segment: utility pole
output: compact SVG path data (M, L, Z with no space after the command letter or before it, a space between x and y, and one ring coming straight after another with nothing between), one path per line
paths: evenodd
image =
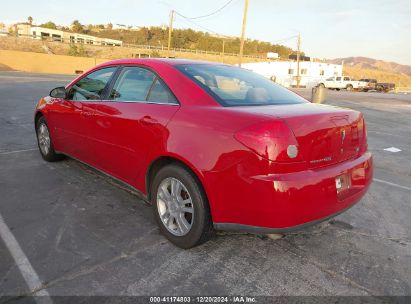
M297 88L299 88L300 84L300 50L301 40L300 33L298 33L297 44Z
M248 0L245 0L244 12L243 16L242 27L241 39L240 46L239 63L240 68L241 66L243 54L244 43L246 23L248 6Z
M170 14L169 29L168 41L167 56L169 59L170 55L170 51L172 35L173 25L174 13L175 13L173 9Z
M224 59L225 47L225 41L223 38L222 45L222 63L224 63Z

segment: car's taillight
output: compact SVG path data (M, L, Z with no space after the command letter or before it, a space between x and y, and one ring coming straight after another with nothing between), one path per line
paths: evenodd
M234 138L259 155L272 161L279 162L288 162L301 161L302 157L298 147L297 141L293 133L284 121L277 120L275 121L267 121L250 126L235 133Z
M362 136L362 140L360 144L359 155L361 155L368 151L367 133L366 122L365 124L365 120L362 116L362 129L363 133Z

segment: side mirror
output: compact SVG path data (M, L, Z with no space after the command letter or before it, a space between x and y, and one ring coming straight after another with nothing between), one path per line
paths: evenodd
M53 97L54 98L66 98L67 93L65 87L57 87L50 91L49 96Z

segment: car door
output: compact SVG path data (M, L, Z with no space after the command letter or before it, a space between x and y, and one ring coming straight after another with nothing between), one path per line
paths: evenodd
M132 184L139 174L144 174L143 169L145 163L149 161L148 155L152 155L155 151L164 149L168 139L167 123L173 115L179 108L179 104L165 83L153 71L137 66L126 66L121 69L106 98L96 106L96 114L93 118L94 124L91 129L96 159L97 167L122 180Z
M86 75L67 88L68 91L66 99L59 99L58 111L55 111L53 119L62 152L85 162L90 163L93 157L89 137L89 129L91 125L93 116L95 112L95 105L99 103L102 95L105 90L117 67L107 67L92 72Z

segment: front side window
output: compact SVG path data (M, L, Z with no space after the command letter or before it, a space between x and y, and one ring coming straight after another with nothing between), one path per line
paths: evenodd
M121 72L110 95L109 99L116 101L132 102L139 101L145 101L149 91L152 85L155 78L155 75L151 72L145 69L137 67L125 67Z
M264 105L287 104L294 104L308 102L296 94L280 86L262 76L247 70L231 66L212 64L185 64L175 66L178 70L195 82L214 98L218 102L224 106L241 106Z
M73 85L69 90L68 99L73 100L100 100L103 92L107 84L110 80L112 76L116 69L116 67L110 67L108 68L104 68L91 73L82 78Z
M146 102L144 101L159 103L177 103L174 97L169 90L158 78L154 73L146 69L138 67L124 67L119 76L109 96L109 99L114 101L131 102Z
M336 77L336 81L341 81L341 77Z
M351 79L348 77L344 77L344 81L349 81Z

